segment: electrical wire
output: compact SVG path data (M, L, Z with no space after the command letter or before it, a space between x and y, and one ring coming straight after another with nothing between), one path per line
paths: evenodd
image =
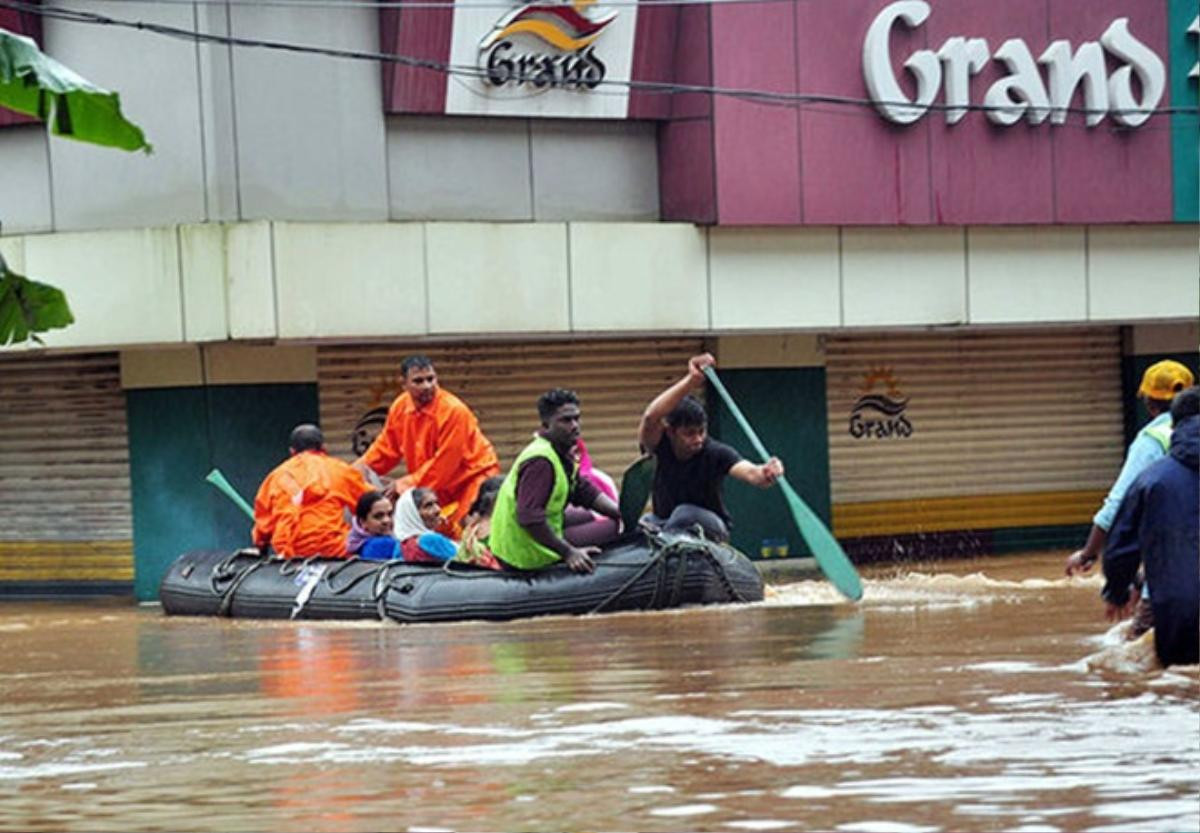
M35 14L66 22L137 30L191 42L264 49L345 59L376 61L437 72L456 77L487 78L487 71L477 66L463 65L393 53L336 48L218 34L141 20L120 19L90 11L33 5L17 0L0 0L0 7ZM859 97L824 94L796 93L723 86L606 78L598 83L602 86L659 95L698 94L720 96L763 105L790 107L813 105L869 108L873 110L879 106L917 107L927 112L963 111L976 112L1011 112L1018 106L934 103L918 105L908 101L898 102L876 101ZM1177 114L1200 115L1200 107L1172 106L1128 111L1135 114L1146 113L1153 117ZM1053 108L1054 112L1082 115L1097 113L1105 115L1119 111L1070 106ZM1117 132L1148 129L1109 126L1109 130ZM1095 132L1096 128L1066 121L1062 126L1075 126Z
M111 3L151 6L155 5L259 7L277 7L297 9L335 9L358 8L405 9L454 9L456 4L453 0L345 0L341 2L337 0L105 0ZM715 6L730 5L766 5L797 2L794 0L597 0L599 6L606 8ZM474 9L512 9L514 4L509 0L472 0L458 6Z

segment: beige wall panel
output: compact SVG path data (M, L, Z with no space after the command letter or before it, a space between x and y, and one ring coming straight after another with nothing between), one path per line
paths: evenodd
M716 339L716 356L719 367L727 369L748 368L776 368L821 367L825 364L823 337L813 334L790 334L723 336Z
M1131 329L1131 351L1133 355L1150 355L1166 353L1195 352L1200 348L1200 322L1193 321L1180 323L1135 325Z
M317 376L317 352L314 346L301 346L287 347L268 345L244 345L227 343L204 345L203 352L207 384L309 383L315 381Z
M200 349L194 345L185 347L155 348L121 351L120 356L120 380L122 389L160 388L202 385L204 375Z
M1200 309L1200 238L1195 224L1181 224L1174 226L1094 226L1089 228L1088 237L1090 319L1125 321L1142 318L1160 318L1195 319Z
M965 244L962 229L903 229L847 228L842 230L843 296L843 323L847 326L893 326L966 322Z
M178 244L174 228L148 228L144 229L28 236L25 243L26 273L65 291L76 321L66 329L49 331L42 336L48 347L63 347L172 342L183 340Z
M271 224L264 222L234 224L229 227L226 239L226 273L230 336L235 339L248 338L274 338L277 334L277 318Z
M428 250L429 332L437 334L460 333L567 332L569 328L567 249L567 230L564 224L428 223L425 228Z
M572 223L570 227L571 302L572 322L574 331L622 331L699 330L709 328L707 269L707 256L704 231L691 225L671 224Z
M274 251L279 312L279 337L284 338L358 337L425 334L426 296L424 273L425 251L421 224L366 223L362 224L275 223L274 228Z
M222 340L230 337L226 297L226 243L227 227L217 224L182 225L178 228L183 295L184 339L192 342Z
M827 378L832 496L835 504L922 498L1106 489L1118 471L1124 454L1119 331L1105 328L935 334L893 334L830 336L827 341ZM863 421L906 420L910 430L883 435L855 428L854 413Z
M53 224L48 143L51 137L43 124L29 124L18 126L8 126L0 131L0 220L3 224L1 231L8 234L33 233L51 230Z
M49 142L54 220L56 230L127 228L179 222L200 222L206 219L203 178L203 152L196 43L186 39L156 36L124 26L84 25L47 14L44 18L44 47L49 54L94 83L120 93L123 114L141 127L155 151L151 154L122 152L82 142L53 139ZM194 9L184 5L168 4L144 7L126 18L190 30L197 24ZM100 3L81 3L71 8L84 12L124 16L119 6Z
M709 257L712 286L712 325L716 330L821 327L836 327L840 320L838 232L835 228L748 229L711 228L709 232Z
M967 229L968 306L971 323L1018 323L1084 321L1087 313L1085 230L1081 227L989 227Z

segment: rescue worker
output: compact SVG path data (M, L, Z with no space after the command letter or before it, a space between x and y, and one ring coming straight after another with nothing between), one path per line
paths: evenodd
M1176 396L1170 411L1175 423L1168 456L1148 466L1130 485L1107 537L1102 566L1107 581L1102 592L1109 620L1121 618L1129 612L1132 585L1140 562L1144 569L1153 615L1156 654L1163 665L1198 663L1200 654L1200 511L1200 388L1192 387Z
M354 465L384 476L402 461L409 472L384 492L392 500L412 487L431 489L448 510L444 532L456 538L460 521L468 512L483 482L499 472L498 458L492 445L480 429L476 416L460 399L440 387L432 361L423 355L405 357L401 364L403 391L389 407L384 428Z
M1138 393L1151 417L1130 445L1123 466L1102 505L1093 518L1093 525L1083 548L1071 554L1066 561L1065 572L1069 576L1090 571L1104 550L1107 536L1122 500L1131 483L1147 466L1164 458L1170 445L1172 421L1169 411L1174 395L1194 384L1193 374L1187 367L1173 360L1163 360L1150 366L1144 373ZM1143 622L1141 633L1147 628Z
M290 458L270 472L257 491L254 506L253 544L260 548L272 547L277 554L286 557L305 557L318 555L341 557L346 555L346 539L350 528L346 512L353 513L361 496L370 490L361 473L350 465L326 454L323 435L316 425L302 424L292 430L289 440Z
M510 567L527 570L540 569L562 561L573 571L589 573L594 570L593 556L600 550L597 546L577 547L564 538L565 510L568 503L596 511L619 522L620 512L616 503L589 480L579 477L576 448L581 432L581 414L578 396L570 390L555 389L542 394L537 404L541 427L534 439L520 453L499 491L492 516L489 543L496 558Z
M713 540L728 541L731 518L723 500L722 485L727 474L759 488L769 488L784 472L783 463L773 456L765 464L756 464L746 460L732 447L712 439L707 434L707 418L703 405L689 394L690 390L703 387L705 383L704 368L715 365L715 358L706 353L689 358L687 374L661 393L647 405L640 423L638 441L643 452L656 457L652 496L653 513L644 520L667 530L683 530L699 525Z

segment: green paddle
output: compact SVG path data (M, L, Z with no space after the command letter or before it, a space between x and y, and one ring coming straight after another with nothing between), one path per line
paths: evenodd
M833 585L846 597L855 601L861 599L863 592L861 581L854 567L832 534L796 492L785 478L780 477L779 484L799 532L812 552L818 565ZM765 463L770 456L712 367L705 367L703 371L725 403L759 455Z
M627 531L637 528L638 522L651 495L655 470L655 457L646 454L629 466L623 474L619 496L619 507L622 519L623 529Z
M214 468L206 477L205 480L213 485L224 494L248 515L252 521L254 517L253 509L237 492L218 469Z

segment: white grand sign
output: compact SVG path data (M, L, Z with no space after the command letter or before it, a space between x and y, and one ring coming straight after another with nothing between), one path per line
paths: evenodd
M623 82L631 77L637 7L606 8L595 0L577 0L567 3L545 0L519 3L505 10L498 10L493 0L459 0L455 2L450 64L476 67L476 77L447 76L446 113L581 118L624 118L627 114L628 88Z
M932 7L924 0L898 0L882 10L869 27L863 44L862 59L864 77L871 99L884 118L900 124L914 123L929 111L940 90L944 92L945 118L950 125L960 122L970 108L970 79L992 59L1002 63L1008 72L988 88L981 103L989 120L1005 127L1026 118L1030 124L1064 124L1076 90L1082 85L1087 126L1096 126L1108 115L1123 126L1138 127L1148 119L1164 95L1166 73L1163 60L1130 32L1127 18L1115 18L1096 42L1087 40L1073 50L1069 40L1052 41L1036 60L1023 39L1009 38L992 51L984 38L950 36L936 51L923 48L912 53L902 65L917 79L916 97L909 100L893 72L889 38L898 21L914 29L929 17ZM1120 64L1111 74L1107 73L1105 52ZM1045 78L1038 66L1047 68Z

